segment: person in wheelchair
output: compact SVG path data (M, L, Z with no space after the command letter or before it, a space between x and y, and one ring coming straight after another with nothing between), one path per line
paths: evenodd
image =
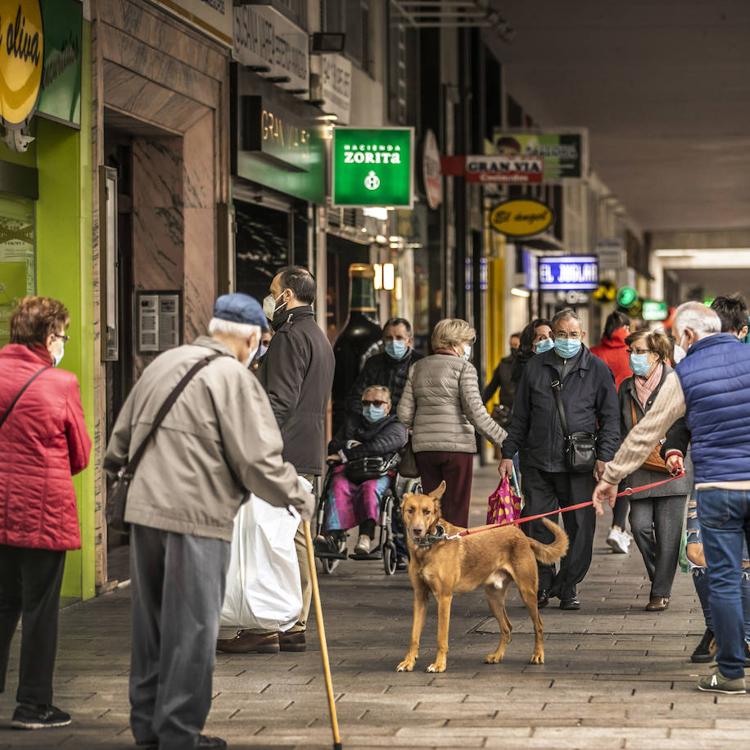
M341 538L347 530L359 526L359 534L354 554L370 554L380 511L381 499L395 477L401 451L407 442L407 430L391 412L392 405L390 389L383 386L370 386L362 394L362 411L358 420L349 420L329 444L328 461L334 464L325 500L324 535L323 545L335 551Z

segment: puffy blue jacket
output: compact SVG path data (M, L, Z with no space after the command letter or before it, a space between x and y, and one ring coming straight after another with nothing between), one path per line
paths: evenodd
M695 483L737 481L750 481L750 398L750 346L745 345L732 334L722 333L702 339L691 346L687 357L675 368L685 395L687 410L686 417L692 440L692 456L695 468Z

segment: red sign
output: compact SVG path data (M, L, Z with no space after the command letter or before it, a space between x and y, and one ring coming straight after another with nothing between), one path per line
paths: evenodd
M468 156L455 156L443 157L442 162L443 175L463 176L467 182L480 183L513 184L542 184L544 174L544 163L542 157L509 156L493 155L472 155Z

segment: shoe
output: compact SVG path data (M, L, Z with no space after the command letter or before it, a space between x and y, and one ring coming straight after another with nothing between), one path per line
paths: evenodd
M548 606L551 594L547 589L540 589L537 594L537 605L539 609L544 608Z
M68 726L71 724L71 716L67 713L51 705L41 705L19 704L16 708L13 715L11 723L13 728L26 730L35 730Z
M623 530L619 526L613 525L610 530L606 542L614 553L623 554L628 554L631 537Z
M733 679L729 679L725 677L717 670L711 675L700 679L698 685L698 689L705 692L711 692L729 695L742 695L746 694L746 685L744 677Z
M717 648L713 632L710 629L706 629L702 638L692 654L690 658L692 663L710 663L714 658Z
M562 597L559 607L562 610L580 610L581 606L580 602L577 596L578 595L574 595L570 597Z
M253 633L248 630L239 630L234 638L228 639L219 639L217 642L217 650L226 653L248 653L271 654L279 653L280 647L278 632L257 634Z
M280 632L278 635L279 644L281 652L302 652L306 651L306 639L304 630L295 630L297 631Z
M222 750L228 747L227 743L224 739L217 737L213 737L204 735L200 735L198 739L198 743L196 744L196 748L209 750Z
M408 568L409 559L405 556L399 556L397 560L396 569L398 571L406 571Z
M354 549L354 553L358 555L365 555L369 554L371 550L372 540L370 537L365 534L360 534L357 542Z
M745 667L750 667L750 643L746 642L745 655Z
M138 747L144 748L147 750L158 750L159 745L158 741L148 740L142 741L136 741L135 744Z
M657 597L651 596L649 602L645 607L645 611L656 612L665 611L669 605L670 597Z

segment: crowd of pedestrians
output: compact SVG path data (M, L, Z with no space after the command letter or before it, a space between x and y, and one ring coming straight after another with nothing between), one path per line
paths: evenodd
M296 624L288 631L240 629L230 638L218 638L235 515L250 496L311 518L315 500L308 488L326 475L321 534L316 543L346 549L346 532L354 529L354 554L371 554L384 493L392 485L399 461L412 455L425 493L447 484L441 511L448 523L467 527L478 434L497 447L501 477L520 477L525 516L559 511L571 544L559 567L540 565L538 605L545 608L556 598L562 611L585 607L581 589L592 560L596 516L607 503L615 510L607 544L625 554L633 538L652 586L647 610L658 613L668 608L683 544L706 621L706 632L692 655L695 662L718 661L717 671L700 681L699 689L730 694L745 692L744 667L750 656L750 445L745 438L750 425L750 347L742 345L748 333L748 310L740 297L718 297L711 308L690 301L677 309L670 332L638 328L619 310L607 318L600 346L588 349L580 316L572 309L559 310L551 320L536 318L510 340L510 349L483 388L471 359L477 333L464 319L444 319L433 328L428 356L415 352L412 325L402 317L388 320L382 330L382 350L363 363L346 400L343 424L326 445L335 364L333 350L315 319L316 283L309 270L291 265L275 274L263 304L239 292L218 297L206 335L158 356L140 376L119 414L106 451L104 467L110 477L122 479L136 453L141 460L129 478L125 521L130 525L132 636L129 688L131 729L137 745L168 750L226 747L224 740L201 734L209 709L216 650L234 653L304 651L312 590L302 523L295 538L302 598ZM63 303L42 296L22 299L11 320L11 343L0 351L0 495L6 499L0 519L0 692L4 689L11 641L20 617L23 621L15 726L30 729L65 726L71 717L53 705L52 686L64 552L81 546L72 476L87 467L91 447L75 376L60 367L70 319ZM527 534L545 544L552 540L544 524L534 521L522 525ZM485 407L499 390L499 404L491 415ZM570 509L590 497L594 505ZM620 491L638 488L628 499Z

